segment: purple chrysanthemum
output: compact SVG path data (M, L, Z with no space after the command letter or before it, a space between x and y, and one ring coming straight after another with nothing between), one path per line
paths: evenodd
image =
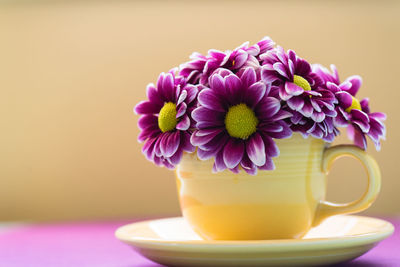
M148 160L152 161L158 165L162 165L168 168L172 168L179 163L182 157L183 151L194 152L195 148L190 142L190 138L191 134L190 129L193 123L190 115L195 107L198 89L193 85L187 84L182 77L175 77L174 72L172 71L166 74L162 73L159 77L156 86L149 84L147 88L147 92L148 100L140 102L135 108L135 112L142 115L138 122L139 127L141 131L138 137L138 140L145 143L142 150Z
M209 88L202 89L198 96L199 107L192 112L192 116L196 123L197 130L192 134L191 139L192 144L198 147L198 156L202 161L215 156L213 171L218 172L228 168L234 172L238 172L240 167L250 174L255 174L258 170L270 170L275 168L271 158L278 156L279 152L273 138L286 138L291 136L291 130L284 120L292 115L288 112L281 110L280 100L270 96L270 84L266 84L258 79L254 68L248 67L237 75L226 69L218 69L209 79Z
M363 149L367 149L367 143L365 135L369 136L374 143L377 150L380 150L380 140L385 138L385 134L386 130L383 122L386 118L386 114L379 112L370 113L368 97L360 101L355 97L362 83L362 80L360 76L351 76L341 83L339 77L336 67L331 64L331 72L326 68L318 64L314 64L313 69L323 80L327 88L334 93L339 102L340 103L336 106L337 114L334 121L338 127L347 127L348 136L356 145Z
M336 115L335 106L337 100L332 92L323 87L323 81L317 74L313 72L309 63L296 55L294 51L290 50L286 53L282 47L278 47L260 56L262 63L261 75L264 82L272 84L272 88L287 105L286 108L292 112L291 123L292 130L300 132L305 136L311 135L317 138L323 139L329 142L333 141L334 137L338 134L338 130L334 126L333 119Z
M232 51L226 51L224 52L216 50L209 50L206 56L196 52L190 56L191 60L181 65L180 75L187 78L188 82L194 84L199 83L207 86L210 77L217 68L225 68L230 70L235 73L240 69L249 66L256 68L260 66L259 61L259 55L263 54L274 47L275 43L268 37L265 37L255 45L249 46L248 41Z

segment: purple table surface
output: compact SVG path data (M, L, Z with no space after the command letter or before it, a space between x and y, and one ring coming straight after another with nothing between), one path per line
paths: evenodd
M0 231L0 267L28 266L32 267L41 266L39 267L54 266L61 267L68 266L96 266L129 267L133 266L146 267L152 267L161 266L143 257L134 251L128 246L117 240L114 236L115 230L120 226L137 220L125 221L99 222L74 223L29 225L11 228L7 230ZM366 267L377 266L400 266L400 235L396 229L394 234L390 237L382 242L376 247L362 256L350 262L335 266L362 266ZM397 230L400 229L400 218L396 219L389 219L394 225Z

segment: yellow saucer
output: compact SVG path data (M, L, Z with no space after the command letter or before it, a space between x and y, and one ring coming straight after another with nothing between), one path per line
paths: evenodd
M394 230L393 225L384 220L360 216L340 215L326 219L320 226L314 228L302 239L243 241L206 241L201 239L190 227L182 217L146 221L130 224L119 228L116 232L116 237L131 246L145 257L160 264L178 266L287 266L300 265L309 266L339 263L353 259L363 254L372 248L380 241L391 235Z

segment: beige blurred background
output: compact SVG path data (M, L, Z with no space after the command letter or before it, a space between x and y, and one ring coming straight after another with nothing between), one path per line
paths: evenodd
M375 157L382 169L383 185L379 199L365 214L384 216L400 215L399 129L400 29L400 5L398 1L216 1L190 2L145 1L2 2L0 8L0 220L75 220L164 216L180 214L175 189L174 173L147 162L140 152L141 146L136 140L138 133L137 118L132 111L133 106L145 97L145 88L148 82L155 82L159 74L187 60L192 51L206 52L209 48L232 49L249 39L253 44L267 34L286 48L293 48L301 56L312 62L337 65L342 79L353 74L360 74L365 80L359 96L370 96L373 110L387 112L388 139L378 154L371 145L369 151ZM349 201L360 196L366 186L364 170L354 159L340 159L329 176L328 199L335 201ZM344 135L337 142L348 142Z

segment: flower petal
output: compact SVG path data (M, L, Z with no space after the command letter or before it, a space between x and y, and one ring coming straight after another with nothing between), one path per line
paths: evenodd
M274 170L275 168L275 166L271 158L267 157L269 158L266 158L266 161L264 165L259 167L260 170Z
M209 129L205 130L196 130L191 136L191 143L195 146L201 146L209 142L215 137L222 132L222 129Z
M290 95L301 95L304 91L304 89L297 85L291 82L286 82L285 85L285 91Z
M318 139L322 139L325 134L323 130L319 127L317 123L313 122L315 123L307 130L307 133L309 133L314 137Z
M239 50L237 55L235 56L234 61L234 65L232 67L235 69L237 69L243 66L243 64L247 61L249 54L242 50Z
M335 126L340 127L347 127L348 123L348 118L346 112L344 112L339 106L338 110L337 115L338 116L334 117L334 122Z
M385 139L386 132L386 128L384 124L380 121L372 117L370 119L370 129L368 133L368 136L372 139L376 146L377 145L378 145L377 150L379 150L379 144L380 146L379 139Z
M141 101L135 106L134 111L137 114L157 114L161 110L162 106L152 103L154 102L145 101Z
M282 139L291 137L292 133L292 131L288 125L283 121L279 121L274 123L279 125L282 127L281 131L277 132L269 130L271 129L273 124L271 124L271 126L267 128L265 126L262 130L265 132L268 132L268 136L269 136L276 139Z
M174 79L171 73L167 73L167 75L166 73L162 82L162 87L157 89L164 95L164 96L168 102L176 102L175 89L174 83Z
M340 107L344 109L345 109L351 106L352 102L352 97L348 92L342 91L337 93L336 92L336 96L339 102Z
M183 149L178 149L171 157L167 158L168 162L170 162L173 166L178 165L182 158L183 154Z
M261 136L259 133L255 133L254 135L250 137L248 141L246 143L246 151L249 158L255 165L260 166L264 165L266 160L266 155L265 146Z
M224 124L225 113L217 112L203 107L199 107L192 111L192 117L197 123L197 127L199 127L199 129L204 128L198 125L204 122L209 122L209 125L216 126L223 126Z
M214 155L215 157L216 151L211 151L203 150L199 148L197 150L197 155L200 160L207 160L213 157Z
M198 91L199 91L197 87L189 84L185 86L184 91L188 92L187 93L187 97L185 102L189 104L189 103L193 102L194 99L195 101Z
M305 103L301 111L300 112L303 116L307 117L311 117L313 113L314 110L312 105L310 104L312 103L305 102Z
M273 64L273 66L274 70L280 74L282 76L289 80L290 78L288 74L287 75L287 70L286 70L284 65L280 62L277 62Z
M283 130L283 126L279 124L275 123L261 123L260 125L259 123L259 128L264 132L270 133L281 132Z
M320 112L322 111L320 106L318 105L317 101L316 101L312 98L311 97L310 102L311 104L315 110L315 111Z
M304 99L302 97L298 96L295 96L291 98L287 101L288 106L293 110L300 111L304 105Z
M205 89L201 91L198 96L198 100L200 104L201 105L211 110L215 110L217 111L224 112L226 111L226 107L224 107L223 102L215 93L213 90L209 89Z
M296 73L299 75L303 77L307 76L311 71L311 65L305 60L298 57L297 56L295 65Z
M353 96L355 96L356 95L358 91L361 86L362 82L362 78L360 76L356 75L355 75L345 79L352 84L351 88L346 91Z
M142 142L149 138L153 138L159 135L161 132L158 128L154 129L152 129L148 128L141 131L138 136L138 141L141 142Z
M315 109L311 116L312 119L316 122L322 122L325 118L325 113L321 112L316 112Z
M181 103L180 106L179 104L177 108L178 108L176 116L176 118L178 118L182 116L186 113L187 107L186 103L182 102L184 103Z
M177 105L181 104L186 98L187 96L187 91L185 90L183 90L179 96L178 100L176 104Z
M382 121L386 120L386 114L381 112L376 112L368 114L370 118L371 117L372 117L378 120Z
M262 136L263 140L266 150L265 149L267 157L275 157L279 156L280 152L278 147L273 139L269 136L263 133Z
M227 132L221 132L208 142L200 146L199 147L204 150L211 151L215 151L224 150L221 148L224 148L225 144L229 141L230 137L225 133Z
M154 148L156 141L159 138L149 138L145 143L142 148L142 153L145 155L148 160L152 161L154 157Z
M189 115L184 115L180 122L176 125L176 129L183 131L186 131L190 126L190 120L188 116Z
M225 146L223 150L223 158L225 165L229 168L233 168L237 166L240 162L243 156L244 152L244 144L243 140L231 138Z
M213 172L219 172L225 170L227 167L224 162L223 155L223 149L221 149L217 154L215 157L215 159L213 167Z
M138 137L139 142L141 142L148 138L153 137L156 135L160 134L161 132L158 125L158 117L157 117L153 115L144 115L139 118L138 125L141 130L141 131Z
M245 171L249 173L248 171L251 171L254 175L256 171L257 170L256 166L249 158L245 153L244 155L240 163L240 164ZM255 172L254 171L255 169Z
M138 121L138 127L142 130L149 128L158 128L158 117L152 114L147 114L141 116Z
M154 152L157 157L162 157L161 146L161 144L160 146L162 140L164 136L164 133L161 133L156 140L154 147Z
M210 49L208 52L208 54L219 61L223 61L225 59L226 55L224 52L214 49Z
M157 83L157 89L160 95L163 99L161 99L165 102L167 100L164 95L164 91L160 89L163 87L163 82L165 74L166 73L161 73L158 78Z
M224 80L222 76L218 74L213 74L210 78L210 88L214 91L219 95L225 97L227 96L228 92L226 92L226 89L224 84Z
M218 74L223 78L224 78L229 75L233 74L234 73L230 70L225 68L219 68L215 70L212 75L217 74Z
M273 121L283 120L284 119L290 118L294 115L291 112L283 110L280 110L272 117Z
M367 133L369 131L370 127L369 123L370 121L368 115L362 111L356 109L352 109L350 113L351 115L351 121L355 124L357 124L364 133Z
M181 146L183 150L188 152L190 153L194 152L196 148L192 145L190 141L191 135L188 131L183 131L185 132L181 132Z
M366 150L367 146L367 142L364 134L358 126L349 125L348 129L347 127L347 132L349 137L354 143L356 145L362 149Z
M273 117L279 111L281 107L280 102L279 100L273 97L264 97L259 103L256 108L257 114L257 116L263 119L265 119Z
M370 113L369 102L369 98L365 98L361 100L360 103L363 113L364 112L368 114Z
M244 88L247 88L256 82L256 74L254 69L252 68L245 68L245 69L243 73L240 77L241 80Z
M237 165L237 166L233 168L229 168L230 171L236 174L240 173L239 172L239 165Z
M291 123L297 125L295 124L300 124L298 123L302 122L303 118L303 115L301 113L297 112L293 112L293 116L291 118Z
M161 98L158 91L157 90L154 85L155 84L149 84L146 89L147 93L147 98L148 96L149 102L150 102L158 106L162 107L164 103L164 102Z
M266 92L266 85L262 82L258 82L253 84L246 90L246 92L244 96L244 101L246 104L252 108L254 108L264 96Z
M168 132L164 133L164 136L162 140L161 139L160 148L162 153L164 157L170 157L178 150L180 142L180 132L178 131L174 131L176 132Z
M240 79L235 75L234 74L230 74L224 78L225 86L227 90L227 92L229 92L228 98L231 100L231 103L238 104L241 102L242 98L242 83Z
M261 75L262 79L265 83L272 83L279 79L275 74L275 71L273 70L268 69L267 66L263 66L261 71Z
M279 88L279 96L282 100L286 101L292 97L292 95L288 94L285 89L285 86L283 85L282 84Z

